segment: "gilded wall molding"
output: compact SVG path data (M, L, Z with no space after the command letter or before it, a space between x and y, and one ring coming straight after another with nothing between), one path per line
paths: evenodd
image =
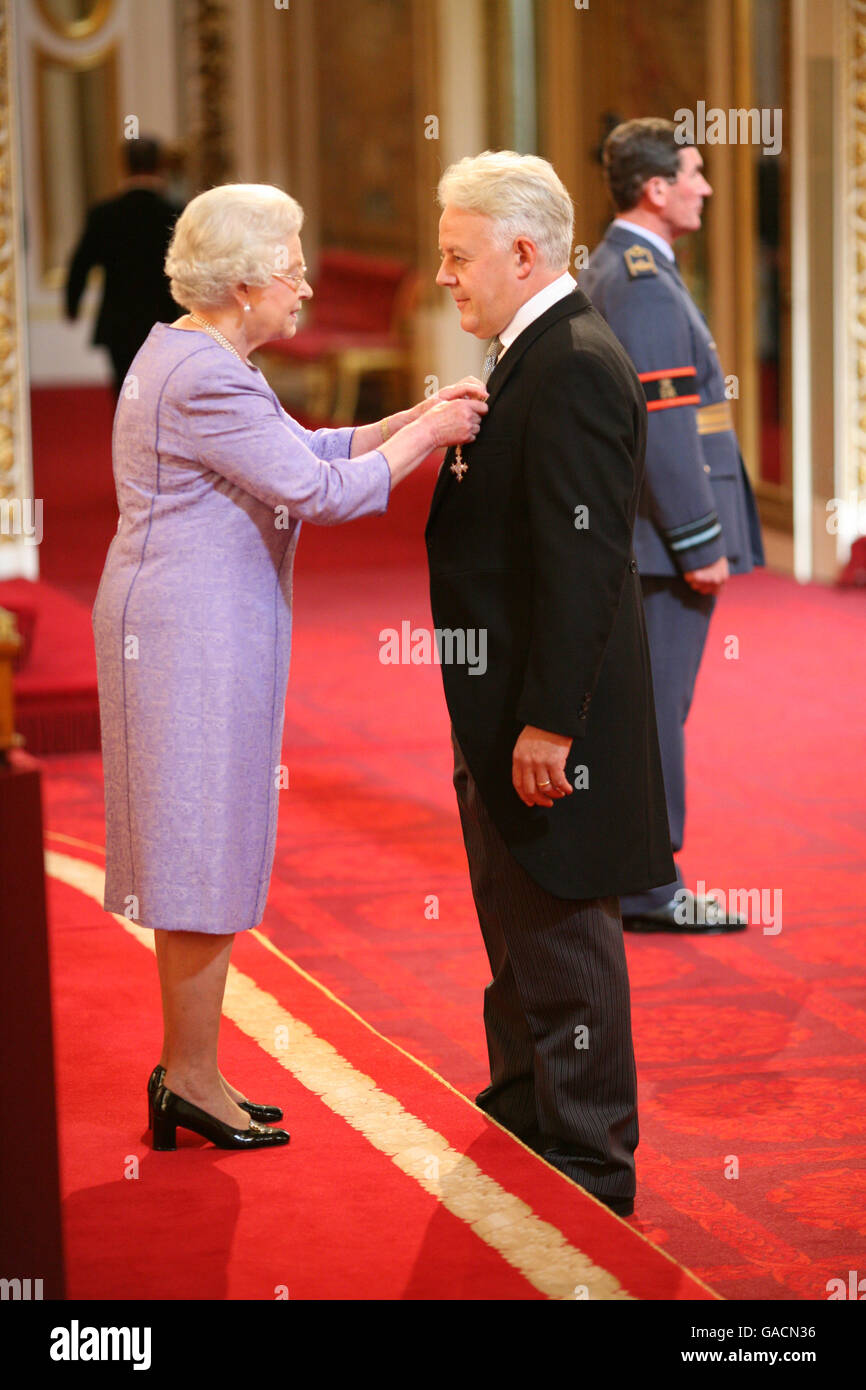
M866 504L866 0L847 0L845 16L844 129L845 197L844 210L846 251L842 291L847 309L846 343L847 403L846 439L842 455L842 498L847 505L854 533L863 528L856 526L856 511L862 517Z
M27 385L27 360L22 283L23 251L20 228L20 180L14 62L13 0L0 0L0 579L18 575L35 579L38 568L34 528L26 526L34 511Z
M189 145L189 174L192 191L196 192L227 181L232 177L233 161L231 151L229 69L231 42L229 13L225 0L182 0L181 11L187 109L187 125Z
M53 9L49 0L35 0L39 13L52 30L63 38L77 40L89 37L100 30L112 16L115 0L93 0L89 13L76 19L64 18Z

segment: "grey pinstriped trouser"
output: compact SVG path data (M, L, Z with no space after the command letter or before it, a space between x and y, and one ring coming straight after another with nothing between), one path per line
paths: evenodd
M478 1105L593 1195L612 1204L627 1202L635 1195L634 1151L638 1142L637 1090L630 1015L630 994L618 898L563 900L543 890L512 856L488 814L452 730L455 757L454 778L474 899L493 978L484 993L484 1016L492 1084L477 1097Z

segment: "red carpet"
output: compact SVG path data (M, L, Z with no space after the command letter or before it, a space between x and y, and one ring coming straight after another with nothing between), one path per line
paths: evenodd
M862 1268L866 1021L862 937L866 852L862 692L866 686L866 603L862 594L807 587L763 573L731 582L714 619L689 728L690 807L684 867L711 888L764 891L771 911L781 890L781 931L768 919L734 938L628 938L641 1109L637 1211L630 1223L725 1297L826 1299L826 1281ZM469 1097L486 1081L480 995L487 978L450 783L447 722L437 669L379 663L379 632L386 627L429 626L422 530L433 474L429 468L397 490L389 517L330 531L304 528L297 571L295 636L284 754L290 772L264 935L362 1017ZM55 901L55 963L72 1292L105 1288L113 1257L120 1266L128 1232L149 1232L156 1266L165 1252L150 1209L130 1210L149 1190L121 1178L126 1154L143 1155L140 1171L156 1175L156 1162L205 1165L213 1183L214 1281L235 1297L265 1260L267 1289L303 1277L319 1296L353 1297L351 1278L371 1279L358 1253L377 1225L370 1203L380 1159L232 1023L225 1026L226 1070L261 1100L285 1095L294 1138L288 1154L256 1156L259 1172L237 1178L247 1155L148 1155L140 1094L157 1045L155 972L148 952L78 894L61 887ZM400 1185L394 1211L406 1210L407 1245L388 1227L371 1288L398 1290L381 1296L440 1297L446 1280L478 1267L483 1297L544 1297L500 1258L464 1246L458 1220L431 1197ZM338 1028L333 1014L306 1017L307 991L286 965L266 962L263 945L248 937L238 944L236 965L462 1152L480 1142L481 1167L518 1196L529 1176L506 1167L525 1151L502 1135L507 1153L489 1158L487 1131L468 1134L436 1089L405 1082ZM305 1228L326 1242L323 1186L340 1209L348 1202L346 1281L339 1281L340 1244L304 1276L263 1252L262 1221L246 1204L263 1184L294 1208L291 1241ZM100 772L97 756L51 759L45 780L50 830L102 845ZM587 1252L586 1211L597 1207L553 1174L557 1197L544 1196L536 1175L547 1167L525 1156L532 1169L530 1206L608 1271L622 1252L607 1231ZM303 1157L310 1136L324 1131L371 1159L357 1194L354 1157L337 1174ZM88 1092L111 1088L99 1134L93 1138ZM171 1178L156 1205L184 1208ZM653 1297L677 1296L657 1268ZM293 1163L285 1191L265 1175ZM52 839L53 848L93 860L93 853ZM97 1209L94 1189L115 1205ZM602 1211L611 1232L625 1228ZM104 1235L94 1256L93 1226Z
M57 992L58 1076L68 1294L71 1299L274 1299L472 1299L573 1298L581 1285L595 1298L708 1299L710 1291L489 1121L455 1091L378 1035L250 934L238 941L233 966L290 1011L287 1071L240 1027L223 1025L222 1066L258 1096L278 1099L294 1132L290 1149L260 1155L226 1154L183 1132L177 1153L153 1154L145 1138L144 1090L128 1081L158 1055L157 994L153 956L83 893L52 879L53 970L64 986ZM48 859L52 875L99 861L90 851L59 840L64 860ZM317 1061L331 1088L320 1100L309 1076ZM322 1048L351 1061L342 1075Z

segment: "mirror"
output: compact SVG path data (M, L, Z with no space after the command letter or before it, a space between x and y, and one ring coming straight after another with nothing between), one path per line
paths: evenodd
M38 8L45 21L59 34L66 38L82 38L93 34L106 22L113 8L114 0L37 0Z
M84 58L68 62L38 50L36 87L40 157L41 193L40 204L42 276L47 285L64 285L69 258L83 229L87 210L96 201L114 194L120 178L119 158L120 130L117 114L117 71L115 47L111 47Z

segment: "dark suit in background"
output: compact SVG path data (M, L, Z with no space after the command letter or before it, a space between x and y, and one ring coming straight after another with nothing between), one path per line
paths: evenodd
M469 470L458 482L450 450L438 478L426 532L434 622L438 629L487 631L487 672L443 660L442 671L455 742L455 780L475 899L493 977L484 999L492 1085L477 1098L480 1106L621 1215L633 1209L638 1124L627 971L617 897L669 881L673 870L654 713L649 659L632 533L643 469L646 417L643 392L626 354L580 290L563 297L526 328L504 353L488 381L489 409L477 440L462 451ZM512 751L525 725L573 738L565 775L580 788L548 808L524 805L512 785Z
M97 265L104 268L103 292L91 342L109 349L117 394L135 355L156 321L172 322L185 311L173 301L164 269L165 256L180 209L165 198L157 188L133 186L113 198L94 205L88 213L85 228L71 260L66 290L66 313L74 321L90 270Z
M685 726L716 597L692 589L682 576L727 555L731 574L745 573L764 560L756 505L738 446L716 345L676 266L647 238L613 222L579 282L627 351L643 384L649 416L645 476L635 525L634 544L643 590L673 852L682 848L685 818ZM621 906L624 919L663 907L684 885L678 868L676 879L651 891L625 896Z

